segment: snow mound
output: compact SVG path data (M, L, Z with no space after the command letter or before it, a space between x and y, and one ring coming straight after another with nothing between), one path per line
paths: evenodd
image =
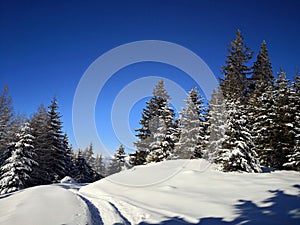
M77 182L72 178L73 177L67 176L63 178L60 182L61 183L73 184Z
M291 171L278 171L270 173L226 173L216 170L215 166L202 159L200 160L177 160L138 166L111 176L81 188L79 192L95 205L99 210L104 224L155 224L159 223L164 224L196 223L211 224L242 224L251 221L255 224L300 224L300 206L299 189L300 173Z
M46 185L26 189L12 194L8 194L0 196L0 225L39 225L78 224L89 224L90 217L88 208L84 201L81 200L79 196L59 186L53 185Z

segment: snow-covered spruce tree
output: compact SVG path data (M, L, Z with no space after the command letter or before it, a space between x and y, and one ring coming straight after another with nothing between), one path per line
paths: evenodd
M201 98L197 88L194 88L189 92L187 100L185 100L186 107L182 109L180 116L180 123L179 127L180 131L180 136L179 141L176 145L174 154L174 158L186 159L195 158L193 157L201 158L203 154L203 150L204 150L207 144L207 140L206 129L207 127L205 110L203 102L203 98Z
M294 127L293 103L290 98L291 94L291 88L289 84L289 80L286 79L286 75L282 69L274 83L269 82L269 84L264 88L264 92L256 98L256 105L254 105L254 112L252 116L254 122L252 128L254 138L261 165L280 169L284 168L284 164L288 162L288 155L292 154L291 152L294 147L295 132Z
M41 105L31 119L29 123L31 128L31 134L35 137L33 141L34 151L34 159L38 164L33 167L32 178L32 185L37 185L50 184L51 180L49 172L50 163L52 154L48 146L48 120L49 120L47 111L43 104Z
M297 72L295 78L295 80L292 85L293 89L291 90L290 99L291 102L293 107L292 108L292 112L294 120L293 124L294 138L294 146L291 152L287 156L288 163L287 161L283 166L286 168L295 170L300 171L300 100L299 102L300 96L300 77L297 70Z
M9 144L13 141L14 137L12 130L14 121L14 114L11 101L12 103L11 97L8 96L8 88L6 85L1 95L0 96L0 167L9 156L10 154L8 150Z
M224 79L222 79L220 84L222 92L226 100L227 99L237 99L242 100L246 98L248 94L248 85L247 76L250 72L251 68L248 67L247 64L252 57L253 52L250 52L250 50L245 44L242 35L239 29L236 34L236 39L231 41L231 43L228 49L229 55L225 57L227 58L225 66L222 66L222 72L224 76Z
M47 138L46 141L50 152L51 152L49 160L49 167L48 169L50 177L52 182L57 182L63 178L66 174L66 170L65 159L66 154L65 150L63 146L63 137L61 117L59 112L58 111L58 106L56 98L54 97L49 107L48 114Z
M222 141L222 147L217 153L215 160L216 163L220 164L221 169L226 172L231 171L261 172L261 168L255 151L254 146L252 139L251 134L248 128L246 113L244 108L242 104L238 100L234 101L226 100L226 108L228 113L228 117L225 124L225 134Z
M236 171L257 172L261 171L255 150L251 134L249 128L249 120L247 112L246 99L247 101L250 93L249 88L248 75L251 69L247 65L252 56L252 54L246 46L239 30L237 30L236 39L232 41L229 47L229 56L227 56L226 65L222 67L223 71L224 79L221 79L220 88L224 98L226 113L226 119L224 125L224 137L219 140L221 141L214 143L221 145L221 148L217 150L213 156L215 162L219 163L224 171Z
M249 101L247 107L249 121L256 150L260 159L261 164L265 166L271 166L270 162L271 152L274 152L274 145L276 142L273 137L273 128L275 125L275 114L276 114L274 105L275 101L274 82L275 78L273 76L272 68L265 41L263 41L256 61L254 64L252 77L250 79L250 92Z
M108 168L109 175L111 175L119 172L125 169L125 159L126 155L125 150L123 146L124 145L120 145L118 149L111 160L111 161Z
M271 161L271 166L279 169L283 169L285 167L283 166L288 160L287 156L291 154L294 147L295 132L294 131L294 122L293 103L290 98L292 90L290 86L290 81L286 77L286 73L282 69L278 74L278 79L275 80L276 83L275 88L276 93L275 110L275 116L276 114L275 123L273 136L274 138L274 150Z
M146 101L146 106L143 110L141 121L140 119L141 128L136 130L137 134L135 135L140 139L135 143L137 150L134 154L130 154L130 165L138 165L143 164L150 161L146 159L149 153L153 150L158 150L156 149L151 149L150 146L152 142L157 141L154 137L153 130L157 131L159 123L157 122L162 119L166 128L166 132L164 137L161 141L161 145L163 157L160 157L161 159L165 159L169 157L174 147L174 143L176 139L175 135L174 126L175 128L174 119L174 112L169 103L170 98L165 89L164 88L164 82L162 79L153 90L153 96L148 103Z
M259 98L258 101L260 104L257 109L257 114L253 114L254 122L251 127L252 127L252 132L255 143L256 150L258 154L261 166L274 167L273 160L273 154L275 150L276 140L274 137L275 127L277 126L276 121L276 109L275 102L276 102L274 90L272 86L268 86Z
M209 109L207 117L208 121L208 127L207 132L209 135L209 141L205 152L203 156L203 157L211 162L215 162L217 155L221 148L222 150L222 141L224 140L225 130L225 124L227 120L227 112L225 103L223 95L220 89L216 90L214 90L210 100L209 103Z
M1 168L0 187L0 194L8 193L22 189L31 186L31 180L32 166L38 164L33 160L34 156L33 147L32 143L34 138L30 133L30 128L29 123L25 123L17 134L17 142L13 145L13 149L10 157L6 160L4 164Z

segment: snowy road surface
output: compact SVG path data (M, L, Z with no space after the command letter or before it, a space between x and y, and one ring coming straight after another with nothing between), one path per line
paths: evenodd
M35 187L10 195L0 196L0 225L56 225L67 224L82 225L87 224L91 225L134 224L146 225L151 224L177 224L226 225L231 224L264 225L283 224L296 225L300 224L300 173L291 171L278 171L270 173L255 174L237 173L225 173L218 171L204 160L195 160L191 161L178 160L136 167L82 187L74 184L59 184Z

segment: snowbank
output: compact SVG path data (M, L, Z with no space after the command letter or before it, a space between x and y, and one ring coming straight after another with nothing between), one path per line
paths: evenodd
M81 188L80 193L84 195L99 208L104 224L123 223L139 224L158 223L163 221L174 222L185 222L196 223L200 220L209 224L218 224L218 222L234 224L249 220L258 222L252 224L295 224L300 222L300 209L299 188L300 174L292 171L278 171L270 173L253 174L243 173L225 173L218 171L205 160L176 160L136 167L130 170L116 174Z
M43 186L39 186L23 190L16 193L0 196L0 225L47 225L70 224L88 224L90 219L89 211L86 204L75 194L59 186L53 185L47 185Z

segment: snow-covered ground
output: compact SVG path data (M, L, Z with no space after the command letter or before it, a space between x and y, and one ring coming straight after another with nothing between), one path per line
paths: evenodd
M90 220L90 213L86 204L82 201L80 197L69 191L61 186L55 185L49 185L45 186L39 186L23 190L16 193L0 196L0 225L34 225L77 224L87 224Z
M176 160L136 167L82 187L72 184L60 184L35 187L10 195L0 196L0 224L10 225L27 224L33 225L38 224L48 225L63 224L109 224L199 224L203 225L212 224L245 224L249 225L272 224L300 224L300 173L291 171L277 171L269 173L254 174L240 173L225 173L218 171L211 165L204 160Z

